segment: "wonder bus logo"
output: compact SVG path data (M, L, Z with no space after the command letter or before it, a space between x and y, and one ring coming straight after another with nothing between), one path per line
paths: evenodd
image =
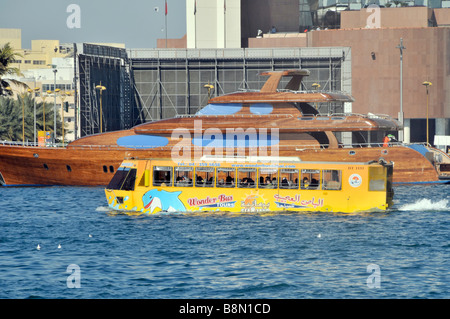
M222 194L217 197L209 197L209 196L203 199L199 199L196 197L187 199L188 204L192 207L202 207L200 208L207 207L209 208L214 207L234 207L236 202L236 201L233 200L233 196L228 196L224 194Z
M203 129L201 120L195 120L193 134L192 136L190 129L182 128L173 129L171 139L180 141L172 148L171 155L173 161L183 161L194 159L194 161L200 161L203 156L209 156L224 157L226 161L232 162L236 157L255 156L263 157L267 156L270 161L276 161L279 155L279 128L273 128L269 130L266 128L249 128L245 129L241 128L226 128L224 132L217 128L211 128Z

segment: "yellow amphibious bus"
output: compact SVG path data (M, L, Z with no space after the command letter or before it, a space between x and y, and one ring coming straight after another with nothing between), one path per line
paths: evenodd
M194 162L175 162L171 160L125 159L105 190L108 206L113 210L148 213L155 213L163 211L184 212L216 211L225 212L255 212L300 211L341 212L383 211L392 206L393 195L392 182L393 165L382 160L365 163L321 162L303 162L294 157L278 162L263 160L241 161L226 159L213 159Z

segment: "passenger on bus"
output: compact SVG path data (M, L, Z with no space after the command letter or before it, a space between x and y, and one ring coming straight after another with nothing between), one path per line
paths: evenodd
M290 187L289 186L289 184L286 178L287 177L283 177L282 181L281 182L281 187L286 188Z
M304 177L302 183L302 188L304 189L308 189L310 185L309 179L306 177Z

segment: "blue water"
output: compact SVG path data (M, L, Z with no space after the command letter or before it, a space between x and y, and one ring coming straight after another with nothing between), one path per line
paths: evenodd
M228 214L203 216L195 214L127 215L108 211L102 188L62 187L34 188L0 188L0 298L176 298L274 298L278 299L321 298L427 298L439 299L450 297L450 239L450 185L396 186L395 206L391 212L348 215L344 214L300 213L253 215ZM73 270L69 265L77 265L79 272Z

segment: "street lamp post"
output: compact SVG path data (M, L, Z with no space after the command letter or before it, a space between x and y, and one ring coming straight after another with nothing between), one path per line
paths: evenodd
M106 91L106 87L101 85L101 81L99 86L98 84L95 88L100 91L100 122L99 120L100 128L100 133L102 133L102 93L105 89Z
M62 100L61 107L61 117L62 129L61 133L62 139L62 144L64 147L64 120L63 105L63 101L62 94L60 89L55 89L55 97L57 92L58 93L60 93L60 96L61 100ZM55 133L56 135L56 130Z
M34 90L30 89L30 87L27 91L31 94L32 93L34 93L34 127L33 131L34 133L34 141L35 145L37 141L36 139L37 137L36 120L36 92L40 90L40 88L35 87Z
M433 84L429 81L425 81L422 83L426 88L427 101L426 112L426 134L427 146L429 143L429 95L428 86L430 86Z
M317 92L320 87L321 87L320 84L316 83L313 83L312 86ZM319 103L315 102L315 107L317 111L318 109L318 104Z
M64 110L64 103L66 98L71 95L70 92L62 91L60 89L56 89L56 92L60 92L61 106L61 113L62 131L62 143L64 147L65 139L65 133Z
M399 140L400 142L404 142L404 134L403 127L404 123L403 102L403 50L407 49L403 46L403 40L404 39L400 38L400 43L396 48L400 49L400 110L398 118L402 126L402 128L399 132Z
M49 90L48 89L45 93L47 93L47 95L44 95L44 91L43 93L42 91L42 96L41 98L43 102L43 130L45 133L46 129L46 123L45 114L46 116L45 107L45 101L48 96L48 95L52 93L53 92Z
M211 91L212 89L213 91L214 87L213 85L208 83L209 84L205 84L204 86L208 91L208 99L212 98L211 97Z
M53 70L54 74L54 108L54 140L55 142L56 137L57 121L56 112L56 76L57 70L55 65Z

